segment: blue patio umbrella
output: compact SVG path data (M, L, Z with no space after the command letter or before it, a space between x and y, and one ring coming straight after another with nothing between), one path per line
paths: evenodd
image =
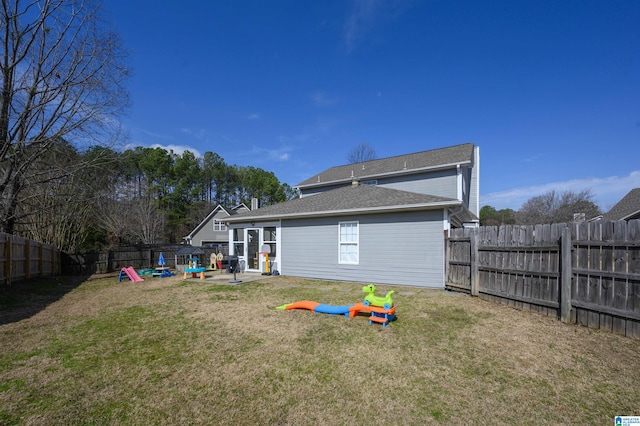
M162 252L161 252L159 256L158 263L158 265L163 266L167 263L166 262Z

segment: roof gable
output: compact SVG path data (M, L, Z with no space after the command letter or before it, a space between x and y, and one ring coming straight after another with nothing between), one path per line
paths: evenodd
M333 167L326 170L296 185L297 188L323 186L341 182L347 182L355 179L360 180L373 179L384 176L418 173L428 169L455 167L462 164L471 164L473 160L473 153L474 147L473 142L450 147L430 150L363 162Z
M189 234L184 239L190 239L206 224L219 212L223 212L226 216L230 216L235 213L233 210L229 210L224 208L221 204L218 204Z
M640 214L640 188L635 188L625 195L610 211L603 215L603 219L612 221L630 219Z

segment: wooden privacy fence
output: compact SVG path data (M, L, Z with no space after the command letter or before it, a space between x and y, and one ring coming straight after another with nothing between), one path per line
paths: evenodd
M3 233L0 233L0 284L5 285L18 281L39 277L57 275L61 273L61 255L60 251L51 245Z
M588 222L546 225L520 225L452 230L446 245L446 287L452 290L465 291L485 299L507 304L517 308L558 317L565 322L575 322L588 327L601 329L631 337L640 338L640 220L611 222Z
M167 267L175 268L176 253L186 246L179 244L162 244L158 245L137 245L117 247L101 251L77 253L65 253L63 257L63 271L70 274L93 273L108 273L118 271L123 267L133 266L135 269L150 268L157 266L160 253L162 253ZM210 257L211 253L223 252L226 257L229 250L225 247L201 247L205 254L203 256L206 262Z

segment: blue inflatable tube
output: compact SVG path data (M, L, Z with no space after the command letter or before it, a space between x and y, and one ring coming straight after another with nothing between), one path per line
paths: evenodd
M354 305L338 306L324 304L320 304L314 308L314 312L318 312L320 313L340 315L341 314L347 316L349 315L349 308Z

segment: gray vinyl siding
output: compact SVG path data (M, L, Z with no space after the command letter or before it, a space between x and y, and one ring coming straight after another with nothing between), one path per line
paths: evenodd
M449 170L444 170L411 175L407 175L378 179L378 186L399 190L431 195L439 196L458 199L457 180L457 174L454 168Z
M346 186L349 186L353 183L349 182L344 182L336 184L333 184L325 186L316 187L301 189L301 195L302 197L324 192L339 188Z
M376 181L377 185L383 187L428 195L433 195L458 199L457 176L456 168L452 169L388 177L364 179L360 182L366 182L371 180ZM306 196L346 186L350 186L352 182L345 182L343 183L320 187L304 189L301 196Z
M440 288L444 288L444 264L443 253L444 243L442 210L429 211L307 219L282 220L282 256L280 265L281 271L284 275L327 279ZM359 225L359 264L355 265L338 264L338 223L346 221L357 221Z
M214 231L214 220L224 220L230 216L222 210L219 210L205 223L196 231L192 237L192 245L196 246L200 246L204 243L228 243L229 239L229 234L227 230L223 231Z

